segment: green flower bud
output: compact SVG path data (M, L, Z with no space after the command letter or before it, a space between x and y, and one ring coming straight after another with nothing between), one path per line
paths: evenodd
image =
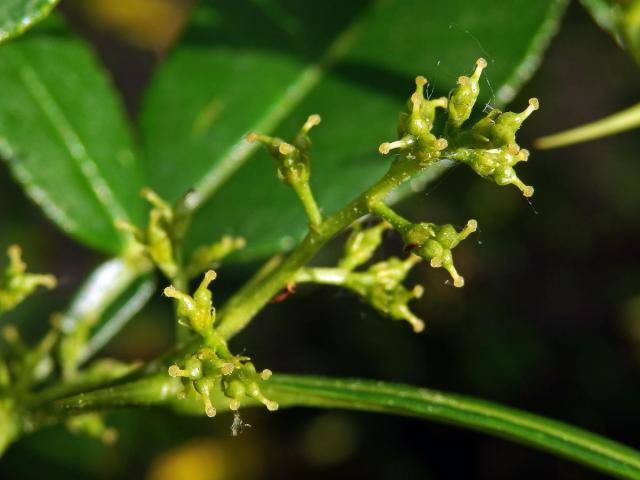
M7 250L7 254L9 258L9 263L0 279L0 312L10 310L16 306L35 291L38 287L42 286L49 289L55 288L57 283L55 277L51 275L28 273L26 271L27 266L22 259L22 252L19 246L15 245L11 245Z
M320 123L321 119L319 115L316 114L309 117L291 143L286 142L280 138L255 133L251 133L246 137L249 142L258 141L266 146L268 151L274 159L279 179L288 186L294 187L308 182L310 174L310 165L308 153L311 143L308 133L312 128Z
M483 118L474 124L470 130L460 133L456 139L456 145L464 146L466 148L482 148L486 149L499 148L505 146L515 153L519 152L519 147L516 142L516 134L525 119L529 117L531 113L539 108L539 101L535 98L529 99L529 106L523 111L518 113L510 112L502 112L497 109L492 110Z
M178 200L174 206L170 205L157 194L149 188L144 188L140 193L152 206L150 211L148 224L145 230L141 229L136 226L124 221L118 220L114 223L117 228L131 233L137 243L141 245L153 262L168 279L175 279L179 273L179 263L176 258L180 246L189 224L195 207L201 202L197 192L189 191Z
M531 197L534 192L534 188L523 183L518 177L513 167L520 162L527 162L530 153L525 149L521 149L516 145L512 143L499 148L489 149L460 149L456 151L452 158L467 164L479 175L484 178L493 181L499 185L514 185L522 192L525 197Z
M117 431L113 428L108 427L105 423L102 415L95 413L88 413L70 418L66 423L67 428L73 433L79 435L84 435L95 438L101 441L106 445L112 445L117 441L118 435Z
M185 293L180 291L173 286L166 287L163 292L165 296L176 299L178 303L177 313L181 320L188 326L203 336L209 335L212 331L215 320L215 309L212 304L212 294L208 288L210 284L217 276L214 270L208 270L199 286L194 293L193 297Z
M386 300L385 308L388 310L388 315L395 320L406 320L413 328L414 332L419 333L424 330L424 321L417 317L408 307L408 302L416 298L420 298L424 290L421 285L416 285L411 291L401 285L394 289Z
M170 376L176 378L178 377L187 378L191 380L196 380L202 378L203 374L203 364L197 357L192 357L187 360L183 369L181 369L176 363L169 368L168 372Z
M447 98L441 98L429 100L424 97L424 87L428 81L423 77L419 76L415 79L416 89L407 103L407 111L400 114L398 126L399 140L382 143L379 147L379 153L386 154L396 149L403 153L414 156L422 163L429 163L438 158L439 152L447 147L448 143L444 138L438 138L431 132L435 115L436 108L447 108Z
M174 253L173 243L169 233L169 226L166 222L166 220L159 210L154 209L150 211L149 223L145 241L147 250L152 260L168 278L174 278L178 272L178 266L175 260Z
M454 286L461 287L464 285L464 278L460 276L455 268L451 250L455 247L477 229L477 222L474 220L469 220L464 229L458 233L451 224L439 225L428 223L422 223L413 225L401 233L408 249L417 255L429 261L431 266L435 268L443 267L447 270L452 278Z
M343 256L338 265L339 268L351 271L369 260L382 241L382 234L391 227L388 223L382 222L370 228L362 228L360 223L355 224L350 235L345 244Z
M242 238L225 235L220 241L197 248L192 254L188 265L186 269L188 277L192 278L198 275L205 270L212 268L217 267L220 262L223 258L237 250L244 248L246 241Z
M421 332L424 328L424 322L411 312L408 306L408 302L415 298L419 298L422 294L423 290L421 286L416 286L411 290L407 290L402 283L413 266L419 262L420 258L411 254L407 259L403 260L393 257L373 265L368 270L361 272L352 272L347 275L343 285L362 297L380 313L395 320L405 320L411 324L415 332Z
M187 390L192 388L203 399L207 416L214 416L216 411L212 403L213 396L217 390L229 399L229 406L231 410L238 410L243 399L247 396L254 398L262 403L270 410L278 409L277 403L266 398L262 393L260 387L260 382L268 380L272 374L270 370L263 370L260 374L256 371L255 367L248 357L232 355L227 348L225 340L215 335L210 335L203 340L207 346L201 348L195 353L189 356L182 362L183 368L176 364L170 366L168 370L169 375L175 378L181 378L184 386Z
M510 112L506 112L499 115L495 120L495 124L487 131L492 146L499 147L510 145L517 145L515 136L524 121L535 111L539 109L539 102L537 98L530 98L528 107L523 111L518 113Z
M204 377L194 381L193 386L197 393L200 394L205 406L205 412L208 417L214 417L216 414L216 409L212 403L212 397L218 386L218 378Z
M234 379L230 381L225 380L223 383L224 394L230 399L230 409L234 411L238 410L241 404L241 401L245 398L246 394L246 387L240 380Z
M448 115L445 128L447 136L455 134L470 116L479 94L480 90L479 85L479 81L482 71L486 68L487 64L486 59L480 58L476 62L476 67L471 77L463 76L458 78L458 84L450 94L448 104Z

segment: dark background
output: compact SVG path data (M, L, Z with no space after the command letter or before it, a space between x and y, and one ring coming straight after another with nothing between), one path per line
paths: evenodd
M442 271L416 269L413 280L425 284L426 294L415 308L428 323L425 334L413 335L405 325L383 320L353 297L330 288L303 288L286 302L271 306L234 343L235 350L246 349L258 363L278 371L364 377L397 381L484 398L566 421L640 448L640 276L638 246L640 230L640 139L636 131L578 146L547 152L534 151L530 163L519 169L523 179L537 188L532 206L512 189L501 189L479 179L467 169L459 168L400 207L408 216L442 221L478 219L483 231L457 249L457 264L467 281L465 289L450 288ZM104 447L92 439L74 437L62 428L51 428L15 443L0 462L0 479L103 479L360 478L589 479L601 476L561 459L485 435L423 421L380 415L293 409L267 415L262 409L242 414L253 427L236 439L229 435L230 416L209 419L176 417L163 411L118 412L108 418L120 431L121 441L114 447ZM530 96L540 96L543 106L521 131L520 144L530 147L532 139L613 113L640 100L637 67L575 2L569 9L540 69L513 104L522 106ZM43 293L8 317L35 339L45 328L46 312L62 308L78 283L101 259L63 236L13 184L5 165L0 163L0 239L23 244L32 270L57 272L63 285L54 293ZM96 13L78 3L66 3L65 12L77 29L93 42L124 94L130 114L135 115L139 94L179 23L176 19L164 28L154 27L142 37L104 26ZM112 344L107 353L127 358L150 358L172 342L171 308L158 297ZM387 254L400 251L393 235L384 246Z

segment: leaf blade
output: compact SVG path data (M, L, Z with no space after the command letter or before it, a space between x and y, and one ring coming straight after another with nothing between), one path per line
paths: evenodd
M33 26L47 17L59 2L61 0L4 0L0 6L0 44L20 35Z
M52 19L44 28L0 48L0 88L4 92L0 106L0 153L29 195L59 227L80 241L100 250L112 253L122 252L126 243L112 223L117 219L139 223L145 208L138 194L143 185L141 168L137 159L121 106L92 54L82 42L71 37L61 24Z

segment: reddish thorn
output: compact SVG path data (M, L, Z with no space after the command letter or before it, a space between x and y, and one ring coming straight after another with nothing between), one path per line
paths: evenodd
M278 303L283 301L291 295L295 293L295 285L293 284L289 284L281 292L274 296L270 302L271 303Z
M414 250L414 249L418 247L418 244L414 243L412 244L405 245L404 249L405 253L408 253Z

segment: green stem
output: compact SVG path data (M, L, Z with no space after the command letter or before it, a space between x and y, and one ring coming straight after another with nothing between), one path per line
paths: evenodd
M478 399L405 385L366 380L324 378L320 377L276 374L268 381L262 382L260 387L267 397L277 401L282 408L299 406L319 408L359 410L415 417L463 427L521 443L566 458L620 478L640 479L640 452L621 444L572 426L533 414ZM182 388L180 382L164 374L158 374L132 382L109 387L58 400L31 411L29 421L37 427L62 421L70 416L128 406L166 405L183 414L203 415L202 401L191 396L184 400L177 400L175 396ZM228 405L219 392L213 400L219 411L224 411ZM249 401L246 406L256 406L256 401Z
M26 421L35 428L41 428L45 426L62 422L73 416L93 412L101 412L108 411L118 408L146 406L175 402L177 394L182 391L182 385L180 381L171 377L164 372L133 380L127 381L110 386L97 388L89 391L85 390L80 393L54 398L48 398L46 402L35 402L25 415Z
M311 227L315 228L322 223L322 215L313 195L312 191L308 182L300 183L294 183L293 187L301 202L309 219Z
M72 376L78 365L89 358L86 351L91 343L91 338L75 338L72 332L93 327L120 296L138 279L152 269L152 265L144 259L113 258L105 262L95 269L76 294L71 304L61 319L61 328L65 335L63 342L86 342L65 349L67 355L62 360L65 376ZM92 354L97 350L93 349Z
M189 330L179 323L180 316L178 314L178 310L180 304L178 300L173 300L175 324L175 337L179 343L187 341L192 334ZM184 269L180 265L180 273L172 279L172 285L177 289L184 292L189 291L189 283L184 273Z
M20 427L18 423L17 416L12 401L8 399L0 399L0 458L10 444L17 439L20 433Z
M317 227L311 229L303 240L272 273L261 282L249 281L247 285L239 290L224 306L219 313L220 323L217 330L225 338L229 338L245 327L258 312L283 288L291 281L298 270L307 263L328 240L371 211L371 206L381 201L393 190L419 172L422 168L418 162L399 157L392 165L385 176L340 211L322 221Z
M640 103L627 109L594 122L584 125L559 133L543 137L536 140L534 144L537 149L549 149L572 145L600 138L618 133L635 128L640 127Z
M398 214L382 201L377 202L372 204L371 207L372 212L378 215L392 225L395 230L399 232L403 232L412 226L412 223Z
M304 268L298 271L294 278L296 283L309 283L309 282L328 285L344 285L350 272L344 269L338 268L327 268L315 267L313 268Z

